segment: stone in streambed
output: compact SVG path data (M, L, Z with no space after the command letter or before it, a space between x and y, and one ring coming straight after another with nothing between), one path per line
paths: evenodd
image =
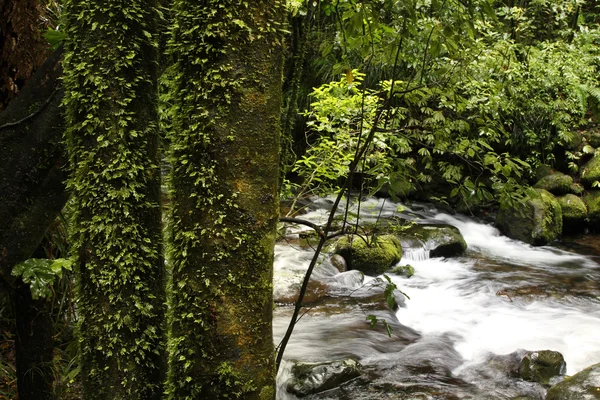
M304 397L314 393L318 393L335 388L346 382L355 378L361 375L361 364L351 358L345 360L340 360L316 363L296 363L292 368L292 373L294 377L289 380L287 384L287 390L299 397Z
M600 399L600 363L593 365L553 386L547 392L546 400L596 400Z
M573 179L572 177L559 172L544 177L537 182L534 186L535 188L544 189L555 195L560 195L564 194L569 193L573 184Z
M402 254L402 248L399 240L394 235L387 235L367 237L364 238L357 235L348 235L337 241L335 248L335 253L340 255L344 258L349 269L355 269L361 271L366 274L376 276L385 272L396 263L400 261Z
M561 207L563 219L563 231L571 231L580 230L585 224L585 220L588 214L587 208L583 200L578 196L572 194L568 194L558 197L557 199Z
M459 229L453 226L445 224L434 224L430 225L415 225L400 234L402 242L413 243L418 242L423 243L424 248L429 251L429 257L451 257L460 255L467 249L467 245Z
M562 211L558 200L550 193L543 189L534 189L532 188L527 191L527 197L521 202L517 202L501 204L496 220L496 225L506 236L529 243L533 245L545 245L557 239L562 234Z
M414 267L409 264L405 265L403 265L393 268L390 272L394 274L409 278L413 276L415 272Z
M541 383L545 385L549 385L552 378L563 375L566 370L566 364L563 355L559 352L548 350L527 352L522 359L519 368L519 374L523 380Z

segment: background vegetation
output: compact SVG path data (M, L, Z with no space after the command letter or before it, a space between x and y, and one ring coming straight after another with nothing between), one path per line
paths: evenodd
M349 173L352 188L402 199L413 197L437 201L467 212L492 209L502 202L519 201L535 177L536 169L543 165L577 172L596 150L581 143L582 132L597 132L600 100L599 76L600 8L594 1L576 0L335 0L309 1L289 0L281 117L281 198L288 199L339 191ZM69 206L46 234L32 260L14 267L13 274L29 286L33 299L47 302L43 311L53 324L45 333L53 339L53 357L50 363L52 396L63 399L80 397L79 364L76 341L77 308L73 300L74 278L68 261L69 245L66 233L70 211ZM0 399L16 398L15 335L15 307L10 301L5 285L0 291ZM36 43L44 30L49 43L40 52L59 45L64 38L61 1L39 1L30 22L39 28L29 43ZM171 56L161 56L164 94L160 103L161 132L170 131L173 114L168 94ZM171 15L168 1L161 4L161 23L167 26ZM31 75L34 56L22 61ZM167 148L169 141L163 133L162 145Z

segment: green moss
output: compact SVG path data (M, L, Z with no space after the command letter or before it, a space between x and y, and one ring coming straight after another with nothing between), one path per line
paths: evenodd
M358 236L349 236L343 237L336 243L335 253L342 255L345 259L349 269L356 269L368 275L378 275L383 273L396 263L400 261L402 254L402 249L399 241L394 235L382 235L364 239Z
M170 303L169 373L167 379L167 399L225 398L258 399L269 396L275 383L272 332L272 267L278 209L279 121L281 101L281 23L283 19L284 1L262 0L242 4L231 0L207 1L175 0L173 4L175 18L169 50L177 60L170 72L168 103L172 105L169 137L171 144L170 159L173 166L170 181L172 204L170 255L173 267Z
M600 399L600 363L598 363L589 367L557 384L549 389L546 396L546 400L563 400Z
M584 167L581 169L580 174L581 182L585 187L590 188L596 181L600 181L600 156L594 156L590 161L586 163Z
M558 201L561 207L563 219L563 227L572 226L582 226L585 222L586 217L587 219L587 208L583 200L579 197L572 194L568 194L557 198Z
M529 189L527 192L527 198L516 205L502 204L497 215L496 223L501 230L508 236L515 239L521 240L534 245L544 245L553 241L561 235L562 231L562 211L557 199L552 194L545 190L541 189Z
M415 272L414 267L408 264L406 265L398 266L392 269L391 272L395 274L403 276L409 278L413 276Z
M90 2L79 0L66 0L64 6L68 41L64 59L65 115L68 125L66 136L71 172L69 187L74 203L72 238L78 275L77 310L80 320L81 373L84 397L88 399L155 399L161 397L164 371L164 293L161 220L159 201L160 181L158 146L156 25L157 21L156 1L118 2Z
M581 184L577 183L573 183L570 187L569 192L576 195L582 195L585 189L584 188Z
M545 350L541 351L530 352L525 355L522 360L519 369L520 376L525 380L541 383L547 386L550 382L551 378L564 374L566 367L565 361L561 353L554 351Z
M587 208L588 212L588 219L591 224L596 224L600 222L600 190L592 190L586 192L583 197L583 200Z
M560 173L553 173L555 174L548 175L539 180L534 186L535 188L544 189L551 193L559 195L568 193L573 183L573 178L567 175Z
M467 244L458 228L450 225L440 224L432 225L415 225L406 230L402 233L402 237L406 237L412 239L416 239L424 244L425 248L429 250L430 257L450 257L462 254L467 248Z

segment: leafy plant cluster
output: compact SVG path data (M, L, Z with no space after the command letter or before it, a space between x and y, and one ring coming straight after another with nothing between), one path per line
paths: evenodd
M559 154L572 143L574 130L585 129L596 118L598 99L598 45L600 32L594 25L586 26L579 0L518 2L480 0L463 3L448 0L395 2L344 1L320 2L323 16L338 21L335 35L321 44L322 57L331 60L332 75L345 72L341 80L328 82L312 90L310 105L306 111L308 148L292 168L302 179L302 183L292 189L299 193L332 191L346 172L357 147L372 128L376 131L358 170L373 191L384 186L393 195L405 196L412 190L424 187L469 205L491 203L499 199L510 201L522 197L522 187L538 165L555 163ZM379 109L386 114L376 127L372 122Z

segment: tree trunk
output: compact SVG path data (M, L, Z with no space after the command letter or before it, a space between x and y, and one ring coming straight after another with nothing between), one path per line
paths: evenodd
M0 158L0 276L10 295L16 318L16 335L17 382L20 400L43 400L52 398L53 325L49 312L49 303L44 300L32 300L29 286L11 275L12 268L17 264L31 257L41 241L48 227L55 219L67 200L67 194L62 181L67 177L62 168L64 163L62 141L63 117L59 107L63 96L59 78L62 71L60 64L62 51L56 51L42 66L0 116L0 146L4 154Z
M80 318L81 373L84 399L159 399L163 393L164 363L164 290L161 240L160 181L157 116L157 2L152 0L129 1L105 0L90 2L86 0L67 0L64 4L69 41L64 63L66 96L67 144L72 172L69 184L73 197L72 245L77 258L78 294L77 305Z
M50 301L43 299L32 300L29 285L19 281L16 291L15 304L16 327L17 333L15 342L17 371L17 383L19 400L49 400L54 398L52 387L54 378L53 371L53 358L54 346L53 341L54 327L50 312Z
M14 101L0 115L0 146L2 153L0 160L0 274L4 282L14 287L15 278L11 276L12 267L16 264L30 258L42 239L47 228L54 220L67 201L63 180L67 177L62 168L64 164L62 140L63 126L63 116L59 109L63 94L59 78L62 71L60 63L62 53L60 49L51 56Z
M170 49L175 59L171 97L173 124L171 132L172 194L171 238L172 284L170 303L169 373L167 381L169 399L273 399L275 394L274 351L272 336L272 277L275 231L278 218L278 177L282 66L281 36L284 7L284 1L264 0L248 2L176 0L174 4L174 31Z
M23 86L37 68L43 64L49 53L49 47L42 35L43 28L41 19L42 11L42 6L38 0L1 0L0 5L0 111L2 111Z

